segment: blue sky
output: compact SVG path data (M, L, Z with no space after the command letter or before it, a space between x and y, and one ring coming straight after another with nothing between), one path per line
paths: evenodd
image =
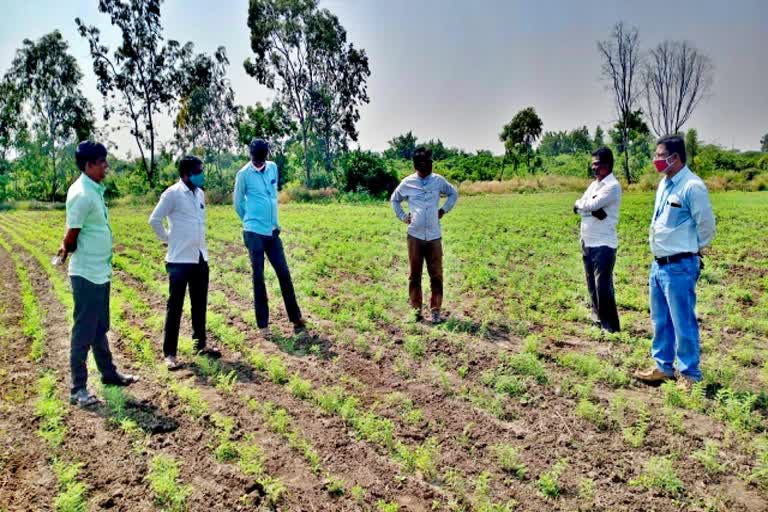
M368 52L372 74L369 81L370 104L364 107L359 127L361 147L382 150L393 136L411 129L421 139L440 138L447 144L471 150L487 148L500 153L499 131L519 109L534 105L542 118L545 130L564 130L583 125L608 127L614 120L611 97L601 81L596 41L607 37L615 21L623 20L638 27L642 49L648 49L665 39L687 39L710 55L716 68L711 96L700 106L686 128L695 127L703 140L744 149L756 149L768 126L768 2L759 0L707 1L548 0L530 1L500 0L321 0L321 5L336 13L346 28L351 41ZM271 100L272 94L243 72L242 63L250 54L247 25L247 0L167 0L162 9L167 38L194 42L198 51L211 52L220 45L226 46L231 62L230 75L238 103L245 105ZM95 87L87 45L76 33L73 19L79 16L90 24L97 24L107 34L113 33L107 19L97 11L97 0L0 0L0 70L5 71L24 37L35 39L58 28L67 40L85 75L83 88L100 113L101 101ZM120 154L134 149L126 132L111 136ZM161 139L172 137L170 119L160 124Z

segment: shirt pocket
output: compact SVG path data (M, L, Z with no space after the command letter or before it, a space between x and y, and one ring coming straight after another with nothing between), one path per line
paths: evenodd
M665 208L664 223L666 227L673 228L677 227L684 219L684 207L681 198L677 195L670 195L667 199L667 204L663 207Z

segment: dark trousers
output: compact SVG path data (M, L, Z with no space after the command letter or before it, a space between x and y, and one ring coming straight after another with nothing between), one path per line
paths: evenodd
M407 240L409 263L409 301L412 308L421 309L422 305L422 272L425 261L430 279L430 309L438 312L441 308L443 293L443 282L442 249L441 239L426 241L408 235Z
M180 323L186 291L188 286L191 305L191 316L193 332L192 337L195 343L195 350L202 350L206 344L206 320L207 298L209 279L209 268L201 253L198 263L166 263L166 267L169 277L169 296L167 304L163 350L165 356L175 356L177 351Z
M71 390L72 394L87 387L87 357L89 349L93 350L94 358L103 380L118 380L117 371L112 359L106 334L110 326L109 298L111 286L109 282L102 284L95 284L81 276L71 276L71 281L74 305L73 324L71 339L70 363L72 383Z
M288 316L291 322L296 322L301 319L302 315L297 302L293 285L280 236L276 229L272 236L265 236L244 230L244 243L248 250L252 269L252 276L254 295L254 307L258 328L267 328L269 321L269 313L267 292L264 280L264 265L265 253L277 276Z
M616 257L616 249L607 246L589 247L582 245L582 253L587 285L591 299L592 312L599 320L601 327L610 332L620 332L620 326L617 308L615 300L615 294L613 282L613 273Z

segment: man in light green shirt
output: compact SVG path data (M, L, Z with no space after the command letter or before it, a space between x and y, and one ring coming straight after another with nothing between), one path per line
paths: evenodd
M112 252L112 235L104 195L105 188L102 183L108 167L106 148L101 144L86 141L79 144L75 155L77 164L82 173L68 190L66 205L66 216L67 230L58 254L62 262L72 253L69 269L74 301L74 322L72 331L70 361L72 377L71 403L83 406L93 405L99 401L87 389L87 368L86 363L88 351L91 347L104 384L126 386L138 381L136 376L119 373L114 365L106 334L109 329L109 304Z

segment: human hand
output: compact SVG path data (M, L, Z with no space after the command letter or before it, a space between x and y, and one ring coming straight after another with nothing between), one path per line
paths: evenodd
M412 219L411 215L409 212L406 217L404 222L407 224L410 224Z
M56 255L59 259L60 263L64 263L65 262L67 258L69 253L65 246L63 242L62 243Z

